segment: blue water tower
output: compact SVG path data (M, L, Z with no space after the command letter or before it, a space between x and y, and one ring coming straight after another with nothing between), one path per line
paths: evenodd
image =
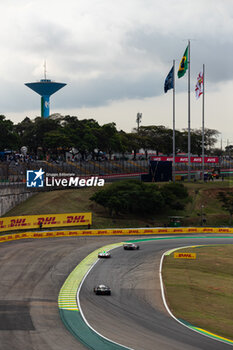
M51 80L44 78L46 79L42 79L38 82L29 83L25 83L25 85L37 93L41 96L41 117L48 118L50 114L50 96L62 88L66 85L65 83L61 83L53 82Z

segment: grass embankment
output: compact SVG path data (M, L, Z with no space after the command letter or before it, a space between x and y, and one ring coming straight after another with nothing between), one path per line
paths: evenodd
M218 245L214 246L205 246L201 247L180 249L176 251L197 253L197 260L181 259L175 259L173 253L165 258L163 266L163 279L165 286L166 300L173 314L178 318L186 321L190 323L194 326L199 327L223 337L228 338L233 340L233 262L233 245Z
M188 188L189 193L192 198L192 202L188 204L184 211L171 211L148 217L124 215L120 215L111 217L106 210L89 199L96 190L97 192L100 188L95 187L71 190L64 190L39 193L14 208L3 216L12 216L38 214L84 212L92 212L93 216L93 228L139 227L154 226L162 226L168 223L168 215L175 215L183 216L183 226L200 226L201 220L201 207L204 206L202 210L207 220L206 226L227 226L229 223L229 215L226 211L222 209L221 204L217 199L217 193L222 190L228 190L232 187L232 183L227 180L204 183L184 183Z
M13 216L26 215L71 213L92 212L92 219L93 223L92 228L100 228L143 227L149 224L148 223L148 218L138 218L126 216L110 217L105 209L91 201L89 199L99 188L92 187L90 188L72 190L64 190L48 192L42 192L31 197L27 200L9 211L3 216ZM152 222L150 218L149 222Z
M217 194L221 191L233 191L233 183L231 180L225 181L217 181L204 183L187 183L185 184L188 188L192 201L188 204L186 208L180 215L184 216L184 226L200 226L201 220L201 211L205 215L206 221L206 226L225 226L229 225L229 213L222 208L222 204L217 198Z

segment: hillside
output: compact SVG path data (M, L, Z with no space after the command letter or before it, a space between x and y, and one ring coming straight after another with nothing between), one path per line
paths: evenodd
M231 183L227 181L200 183L184 183L188 188L189 193L192 198L192 202L188 204L186 210L177 212L171 211L158 216L149 217L136 217L128 215L121 215L110 217L105 209L89 200L94 192L100 190L94 187L81 189L44 192L37 194L14 208L3 216L11 216L37 214L76 212L87 212L91 211L93 214L93 228L128 227L134 227L163 226L168 224L168 215L178 215L183 217L183 225L188 226L192 225L196 226L200 226L201 222L201 212L206 216L206 226L227 226L229 223L229 216L227 212L221 208L221 204L216 197L219 191L231 190Z

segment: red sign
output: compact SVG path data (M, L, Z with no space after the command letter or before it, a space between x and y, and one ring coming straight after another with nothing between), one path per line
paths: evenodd
M62 222L65 223L77 223L82 222L80 223L85 223L86 221L84 217L84 215L80 216L74 216L70 215L72 216L67 216L67 220Z
M219 158L217 157L205 157L205 163L219 163Z
M170 157L164 156L151 156L150 159L156 161L173 161L173 157L169 156ZM205 157L204 159L204 163L219 163L219 158L217 157ZM186 156L183 157L181 156L177 157L175 157L175 163L188 163L188 157ZM202 163L202 157L192 157L194 156L190 157L190 162L193 163Z
M57 224L56 219L56 217L54 216L49 216L47 217L38 217L35 225L38 226L41 222L44 225L53 225Z
M26 219L12 219L10 225L8 226L12 227L16 227L27 226Z

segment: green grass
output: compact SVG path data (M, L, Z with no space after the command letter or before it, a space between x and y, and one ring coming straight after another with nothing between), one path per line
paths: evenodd
M165 257L163 268L163 279L165 286L166 299L173 314L178 318L186 321L197 327L199 327L211 332L227 338L233 339L233 272L233 245L221 245L179 249L178 251L197 253L197 260L179 259L175 259L173 254Z
M217 193L222 190L231 190L231 182L227 181L216 181L205 183L185 183L193 202L188 204L184 211L168 211L161 214L145 217L140 217L129 215L121 215L110 217L107 211L102 207L96 204L89 199L98 188L94 187L71 190L64 190L38 193L24 202L14 208L3 216L12 216L38 214L84 212L92 212L93 216L93 228L142 227L163 226L168 223L168 215L175 215L183 216L183 226L200 226L201 218L201 206L204 205L203 212L205 213L207 221L206 226L227 226L229 223L229 216L227 212L221 208L221 204L216 197Z
M154 224L153 218L136 218L132 216L119 216L110 217L105 209L102 207L89 200L93 193L98 190L94 187L89 188L70 190L65 190L46 192L42 192L31 197L27 200L9 211L3 216L11 216L40 214L69 213L88 212L92 212L93 218L93 223L92 228L104 228L137 227L141 227Z

